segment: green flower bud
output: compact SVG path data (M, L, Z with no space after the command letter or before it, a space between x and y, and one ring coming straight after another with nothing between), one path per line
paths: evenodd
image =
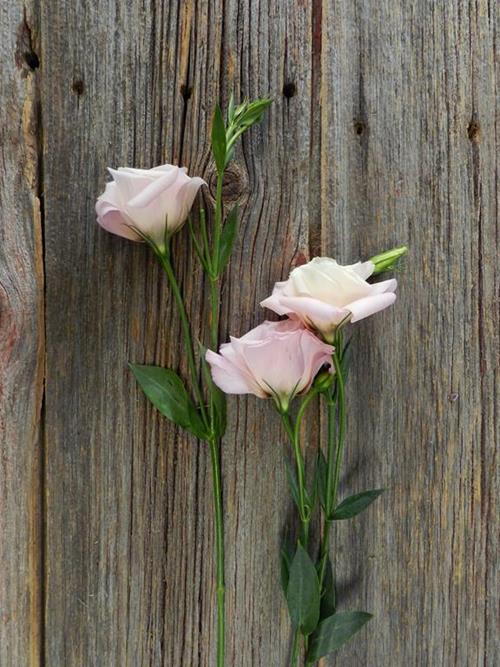
M372 257L369 261L376 265L372 275L376 275L388 271L394 270L396 267L401 257L402 257L408 252L408 248L405 246L395 248Z
M313 385L314 389L319 392L323 392L329 389L333 382L333 375L327 370L321 370L317 375L314 380Z

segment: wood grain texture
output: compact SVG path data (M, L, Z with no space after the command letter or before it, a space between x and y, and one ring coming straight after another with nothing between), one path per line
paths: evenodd
M494 377L498 372L498 350L494 342L498 330L497 211L498 139L495 82L495 8L489 3L367 3L331 3L324 15L322 93L334 103L322 106L322 156L338 155L338 168L329 169L324 161L322 196L324 250L347 258L370 255L373 250L406 242L412 249L400 281L399 301L394 309L361 325L356 335L356 348L361 355L351 378L346 491L386 484L391 491L354 525L339 525L340 565L349 588L348 603L375 611L376 617L364 632L364 641L351 642L337 659L352 665L492 665L496 663L493 605L496 549L493 512L495 457L494 411L499 401Z
M498 490L495 444L498 440L498 67L497 60L498 6L485 0L437 2L244 0L126 2L41 0L36 13L16 1L0 11L1 84L2 206L0 369L2 449L0 541L0 664L63 667L126 665L208 666L215 662L215 606L210 469L206 448L173 428L148 405L126 368L127 361L159 363L185 371L178 320L162 277L147 249L106 234L95 225L94 201L104 187L106 166L182 163L214 185L207 138L215 101L270 94L276 99L264 122L244 138L224 190L228 201L239 200L244 215L224 289L220 338L241 334L264 318L257 304L294 265L323 252L347 263L405 242L412 250L400 279L399 300L393 309L359 324L355 330L356 357L349 383L348 444L342 494L385 485L390 491L357 520L340 523L331 543L341 579L342 607L371 610L376 618L330 664L373 667L492 666L499 662L494 492ZM278 579L278 547L293 512L283 472L285 440L270 405L252 398L230 399L230 423L223 450L227 558L228 666L287 665L291 631ZM200 336L206 316L202 279L185 230L175 240L176 263L194 325ZM317 415L312 409L304 433L312 452L318 436Z
M39 145L40 139L37 48L38 37L36 17L31 8L14 1L0 10L0 60L2 64L0 87L0 201L1 238L0 247L0 642L0 664L6 667L41 664L42 638L42 548L43 520L41 481L42 460L41 423L44 360L43 283L43 266Z

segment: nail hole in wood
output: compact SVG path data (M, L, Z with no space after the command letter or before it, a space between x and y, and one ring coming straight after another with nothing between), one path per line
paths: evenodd
M84 84L83 80L79 79L75 79L77 80L74 80L72 86L72 90L79 96L83 94L84 90Z
M479 139L480 131L480 126L479 122L475 120L471 120L469 124L467 129L468 137L470 141L476 141Z
M283 89L283 94L285 98L289 99L296 95L296 87L295 83L291 82L288 82L284 84Z
M33 51L31 50L32 51L28 51L24 52L24 58L26 63L31 70L34 70L38 68L40 64L38 55Z
M365 129L365 126L363 122L361 121L355 121L354 124L354 130L357 136L358 134L358 136L362 135Z
M183 84L182 86L181 84L180 91L182 96L185 102L187 102L190 98L192 94L192 87L188 86L187 84Z

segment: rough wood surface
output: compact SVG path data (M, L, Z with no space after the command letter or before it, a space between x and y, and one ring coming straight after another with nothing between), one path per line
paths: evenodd
M41 485L42 463L41 449L44 352L43 262L39 147L40 129L38 88L37 33L29 27L34 18L30 7L14 1L0 8L0 60L2 67L0 78L0 377L0 664L6 667L41 664L43 618L42 607L43 574L42 568L43 502Z
M276 100L264 123L245 138L226 188L227 198L241 200L244 222L225 284L221 335L240 334L263 319L257 304L294 264L322 252L350 262L405 241L411 247L395 308L356 326L356 359L349 382L349 427L344 493L385 485L390 491L363 516L340 525L331 543L341 577L343 605L372 611L376 618L328 664L374 667L435 666L492 667L499 662L494 498L498 433L498 123L497 4L486 0L437 2L244 0L123 2L43 0L31 7L16 0L0 9L1 107L0 425L2 429L0 495L0 665L64 667L127 665L207 666L214 663L215 629L209 460L204 447L178 433L149 407L126 369L127 361L162 363L184 370L178 321L164 282L147 248L105 234L94 222L94 200L104 187L106 166L181 163L213 183L207 138L214 101L270 93ZM251 398L230 401L230 425L223 450L228 588L228 665L239 667L286 665L290 638L287 615L278 580L278 548L291 509L282 466L284 439L270 406ZM203 322L202 279L185 232L176 239L177 264L196 327ZM317 437L310 415L310 442Z

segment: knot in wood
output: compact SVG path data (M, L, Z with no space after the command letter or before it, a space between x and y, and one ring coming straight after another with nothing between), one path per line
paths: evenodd
M246 174L242 168L235 163L230 163L224 175L223 188L223 199L226 204L236 203L247 193L248 185ZM211 197L215 200L217 184L217 173L214 167L210 172L207 180Z
M480 137L480 125L477 120L473 118L470 122L467 129L468 137L470 141L478 141Z

